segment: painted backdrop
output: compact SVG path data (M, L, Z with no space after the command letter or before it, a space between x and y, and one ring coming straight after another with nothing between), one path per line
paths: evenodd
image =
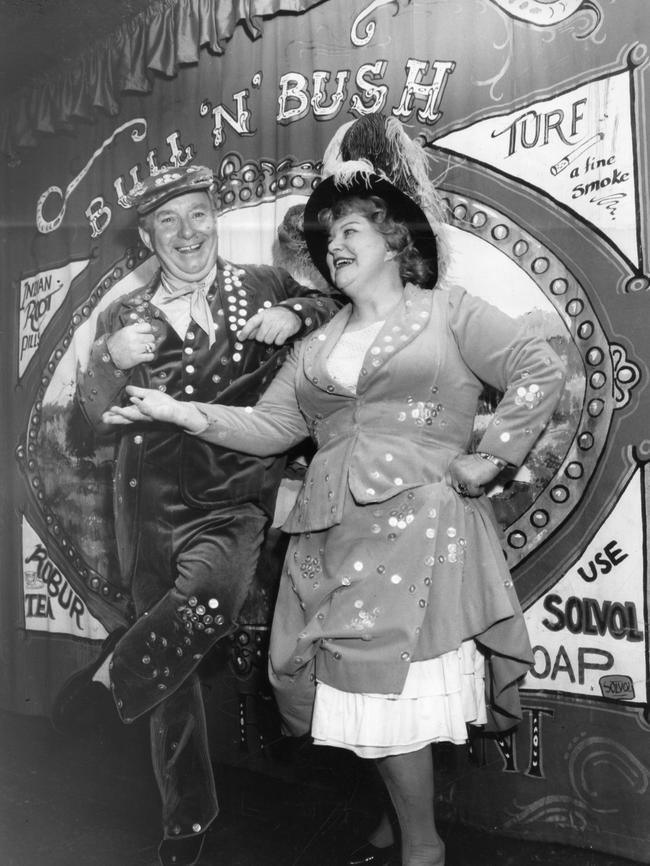
M646 0L332 0L318 3L252 3L258 14L239 21L231 2L161 1L63 72L6 105L2 125L2 319L2 572L0 698L5 708L44 715L68 674L95 656L105 634L122 622L127 603L117 572L110 502L114 440L92 438L75 412L73 396L77 371L86 361L98 313L116 297L146 282L154 263L139 243L125 195L144 178L193 162L213 167L218 178L222 255L236 262L283 262L306 280L316 278L277 236L278 225L298 211L318 178L321 156L337 127L355 117L380 111L400 119L431 157L431 170L449 205L450 278L497 305L549 340L568 365L567 387L552 422L521 469L491 491L535 649L535 666L524 684L525 721L514 735L498 740L475 737L463 768L440 791L449 813L462 820L522 837L573 842L650 862L647 503L650 446L647 395L650 353L646 332L648 303L648 13ZM264 652L283 539L274 532L243 622L217 671L221 700L243 724L222 749L249 748L265 739L264 723L256 708L263 686ZM476 426L477 437L493 410L496 394L486 394ZM297 482L286 478L278 510L285 510ZM235 322L245 316L234 295L228 313Z

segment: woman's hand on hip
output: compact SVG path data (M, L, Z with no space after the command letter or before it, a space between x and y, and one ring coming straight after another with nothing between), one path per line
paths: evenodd
M484 487L492 481L499 473L499 468L489 461L475 454L461 454L454 458L448 469L450 484L460 495L472 498L481 496L484 492Z

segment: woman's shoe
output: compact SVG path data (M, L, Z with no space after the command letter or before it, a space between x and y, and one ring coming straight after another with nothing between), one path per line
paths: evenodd
M158 850L158 855L161 866L194 866L199 859L205 839L206 833L204 832L195 835L181 838L166 838L161 841Z
M385 847L377 847L370 842L366 842L352 852L348 859L344 862L344 866L394 866L399 862L398 858L399 854L398 845L395 843Z

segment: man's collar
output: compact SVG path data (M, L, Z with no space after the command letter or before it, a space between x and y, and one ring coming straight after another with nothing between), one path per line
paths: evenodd
M189 293L198 289L207 291L213 283L216 277L217 271L217 264L215 263L206 277L198 281L182 280L164 273L164 271L161 271L160 280L163 291L170 296Z

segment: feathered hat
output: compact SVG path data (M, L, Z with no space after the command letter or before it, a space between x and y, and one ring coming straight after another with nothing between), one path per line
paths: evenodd
M376 195L385 200L393 216L408 225L414 246L429 263L434 284L446 256L440 242L441 227L446 221L445 208L428 173L428 157L423 148L408 136L402 124L394 118L372 113L339 127L326 149L323 160L322 181L309 198L304 210L304 233L309 252L315 264L329 282L331 277L326 263L327 247L327 232L317 219L320 211L331 206L342 196L358 195L364 197Z
M304 233L309 253L316 267L328 281L332 282L327 260L329 238L327 228L318 220L321 210L332 207L341 197L356 196L365 197L378 196L385 202L392 217L408 227L412 243L429 266L430 279L426 287L431 288L438 279L438 255L436 237L423 211L416 202L384 177L365 169L356 169L341 179L334 175L322 181L309 198L304 210Z

